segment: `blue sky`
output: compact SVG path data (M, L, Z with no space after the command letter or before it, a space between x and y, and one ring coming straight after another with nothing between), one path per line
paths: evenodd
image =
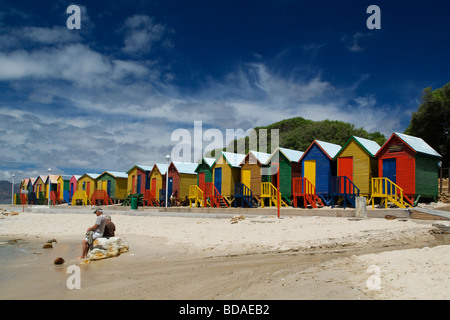
M49 166L55 174L81 174L87 172L126 171L136 164L152 165L156 162L164 162L176 143L170 140L175 129L182 128L192 131L195 121L202 121L203 128L230 129L246 129L297 116L315 120L343 120L370 131L380 131L388 136L394 131L403 132L420 103L421 92L426 87L438 88L450 81L450 72L448 18L450 7L445 1L293 1L171 1L16 1L0 1L0 179L10 179L13 172L19 179L46 173ZM373 3L381 8L381 30L368 30L366 8ZM81 30L68 30L66 8L72 4L81 7Z

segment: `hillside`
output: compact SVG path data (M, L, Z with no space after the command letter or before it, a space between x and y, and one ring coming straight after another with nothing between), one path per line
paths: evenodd
M302 151L306 150L313 140L321 140L327 142L338 144L343 146L352 135L372 140L376 142L381 146L386 141L386 137L379 132L369 133L364 128L357 128L352 124L341 121L334 121L330 120L316 121L305 119L301 117L297 117L289 119L283 120L264 127L255 127L257 134L260 129L267 129L268 139L267 147L270 151L270 129L279 129L279 146L287 148ZM245 153L249 152L248 143L248 138L246 138L246 148ZM235 139L235 151L237 144ZM255 147L250 148L254 150Z
M3 180L1 181L0 182L0 204L11 204L11 199L12 183L8 181ZM19 184L15 184L15 187L14 192L17 193L19 192Z

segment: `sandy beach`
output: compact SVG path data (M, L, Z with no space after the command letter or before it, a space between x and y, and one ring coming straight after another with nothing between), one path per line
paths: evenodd
M219 299L223 300L262 299L450 299L450 249L448 235L432 233L434 221L407 219L388 220L383 218L356 219L347 217L299 216L247 216L233 224L228 218L164 217L163 213L158 216L132 215L118 212L111 215L116 227L116 235L121 237L129 244L130 250L118 257L82 264L76 258L81 254L81 241L85 231L96 221L93 213L44 213L20 212L0 219L0 250L19 248L24 253L13 259L3 259L0 263L0 299ZM71 274L66 272L70 265L79 266L81 273L81 289L69 289L66 282ZM52 238L58 240L53 249L42 249L43 243ZM55 257L64 257L65 264L53 265Z

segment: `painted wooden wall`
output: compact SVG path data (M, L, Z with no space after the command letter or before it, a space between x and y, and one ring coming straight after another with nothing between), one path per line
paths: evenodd
M405 194L409 196L413 196L416 194L415 185L416 181L415 166L415 152L408 146L401 141L397 136L394 136L384 144L378 153L378 168L380 177L386 177L383 173L383 159L396 159L396 179L395 183L403 189Z
M202 159L202 161L199 165L196 170L197 174L197 186L200 186L200 174L203 173L204 175L204 182L213 182L213 173L211 167L206 163L204 159Z
M96 183L95 179L91 178L90 176L85 174L81 177L80 178L77 183L77 190L82 190L86 192L88 198L90 198L95 190L96 190Z
M221 154L214 164L212 168L213 174L213 181L215 181L215 168L222 168L221 194L223 196L230 197L234 197L235 187L235 183L240 183L241 179L241 169L236 167L231 167L226 161Z
M416 154L416 172L415 170L416 178L416 189L415 191L416 195L420 195L426 197L437 197L439 194L438 180L439 176L438 172L439 168L439 163L437 159L419 154Z
M372 177L377 176L378 172L372 170L376 169L377 164L377 160L370 156L355 140L351 140L340 153L339 157L337 159L337 175L341 176L345 175L342 169L345 164L342 158L352 158L353 173L349 178L360 190L360 195L368 196L371 192L371 181Z
M105 172L97 178L97 190L103 190L107 191L107 185L110 180L110 193L109 195L111 199L116 200L123 200L127 191L128 178L122 177L116 177L112 175L107 172Z
M158 168L155 165L152 171L151 171L149 175L150 185L150 190L155 190L155 196L158 200L159 199L159 195L160 189L165 189L166 185L166 178L165 173L163 176L161 173Z
M329 180L331 177L336 175L336 165L334 161L329 159L327 155L314 143L309 149L303 156L301 161L302 165L302 174L304 177L308 175L305 171L305 162L310 160L315 161L315 185L317 194L322 194L327 195L330 193L329 186Z
M246 184L251 190L253 196L259 197L261 194L261 182L263 181L261 171L263 167L268 167L268 166L261 164L252 153L248 153L245 159L245 163L241 166L241 170L240 174L241 180L240 182ZM249 181L246 180L249 175Z
M144 193L145 188L146 184L146 180L148 180L148 176L147 176L145 171L137 166L136 166L129 171L128 172L127 187L127 191L131 190L133 187L132 193ZM140 190L137 190L137 176L140 176L141 181L140 186Z

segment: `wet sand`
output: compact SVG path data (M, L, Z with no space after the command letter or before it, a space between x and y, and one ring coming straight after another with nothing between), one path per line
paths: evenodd
M112 217L122 234L118 232L130 246L130 251L118 257L82 264L76 258L80 253L80 237L75 233L91 225L92 215L44 214L25 214L0 220L0 242L20 238L19 244L7 244L25 249L19 257L0 263L0 299L183 299L230 300L285 299L450 299L450 249L448 235L437 235L430 233L432 221L389 221L382 219L354 220L346 218L287 218L280 220L273 218L248 218L235 224L226 219L212 219L133 217L117 214ZM66 272L71 264L80 267L81 289L68 289L66 282L71 275ZM367 281L373 274L367 270L372 265L379 265L381 288L371 291L367 286ZM58 240L53 249L42 249L43 243L54 236ZM54 265L53 260L61 255L66 261L63 265ZM322 235L311 236L308 231L315 227L322 231ZM54 223L64 230L50 234ZM252 238L259 231L259 237Z

